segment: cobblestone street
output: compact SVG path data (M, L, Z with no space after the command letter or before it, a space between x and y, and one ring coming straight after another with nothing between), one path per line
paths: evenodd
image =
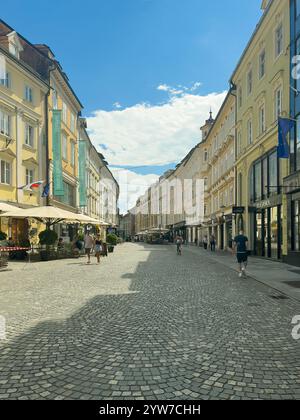
M300 304L292 299L274 299L279 293L249 278L241 280L233 270L218 263L202 251L198 253L186 248L182 257L177 257L174 246L153 246L138 244L125 244L117 247L115 254L104 260L99 268L95 263L88 267L83 259L34 264L15 264L12 271L0 273L0 315L7 319L7 339L0 342L0 399L168 399L173 400L200 399L300 399L300 341L292 340L292 318L300 313Z

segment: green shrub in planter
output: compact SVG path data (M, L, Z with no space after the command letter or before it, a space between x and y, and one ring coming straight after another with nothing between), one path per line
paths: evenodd
M118 237L114 234L108 234L107 237L107 241L108 245L115 246L116 246L118 241Z
M47 230L40 232L39 236L40 244L42 245L46 245L46 250L42 250L40 253L41 260L44 261L49 261L50 257L50 247L54 245L56 242L58 238L58 236L56 232L49 229L45 229Z
M112 245L108 245L108 251L109 253L113 253L114 251L114 246Z
M3 241L7 239L7 236L4 232L0 231L0 241Z
M55 244L58 238L58 236L56 232L52 230L48 230L47 228L47 230L40 232L39 236L40 244L43 245L50 246Z

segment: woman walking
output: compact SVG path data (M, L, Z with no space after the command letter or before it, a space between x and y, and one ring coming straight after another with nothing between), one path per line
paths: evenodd
M101 254L103 249L102 242L99 235L98 235L95 241L95 255L97 259L97 264L100 264L100 260Z

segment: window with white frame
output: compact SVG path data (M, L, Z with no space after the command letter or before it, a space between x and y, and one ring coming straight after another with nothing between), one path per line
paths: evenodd
M10 115L6 112L0 109L0 134L2 134L6 136L10 136L11 134L11 119Z
M26 123L25 126L25 143L27 146L34 147L34 126L33 128L30 124Z
M9 162L2 160L0 160L0 183L3 184L10 185L11 183L11 165Z
M65 102L63 102L62 111L62 118L64 123L67 124L67 106Z
M68 158L68 145L67 138L65 134L63 134L62 137L62 156L64 160L67 160Z
M10 73L6 72L3 74L1 74L0 81L0 85L6 87L6 88L10 88L11 86L11 77Z
M283 25L284 24L280 23L275 32L275 58L282 54L283 50Z
M276 89L275 94L275 120L276 120L281 116L282 110L282 88L280 87Z
M266 53L265 49L260 53L259 58L259 79L261 79L265 76L266 68Z
M248 145L251 145L253 141L253 130L252 119L249 119L247 122L247 137Z
M253 86L253 73L252 69L248 72L247 79L247 93L249 96L252 92Z
M262 105L259 109L259 134L261 134L265 132L265 105Z
M32 169L26 169L26 184L29 185L33 183L34 181L34 170Z
M25 88L25 100L28 102L33 103L33 91L32 87L26 85Z

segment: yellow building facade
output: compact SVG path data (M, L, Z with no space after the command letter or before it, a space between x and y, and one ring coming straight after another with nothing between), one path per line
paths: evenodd
M45 139L45 105L48 89L47 80L35 70L34 66L28 66L28 59L34 62L39 54L34 48L9 27L0 23L0 139L0 202L5 202L23 208L37 206L42 203L42 188L31 190L27 187L32 183L45 180L45 173L42 163L46 148ZM26 239L30 231L35 232L37 228L36 223L29 226L26 221L14 219L10 220L1 218L1 225L0 230L12 237L14 241Z
M279 160L277 155L278 135L278 116L289 117L290 73L289 48L290 38L289 0L273 0L268 2L263 2L264 13L231 78L232 90L236 95L236 110L237 114L236 135L236 173L237 191L236 202L240 213L237 217L237 230L243 229L249 238L250 246L254 254L262 257L278 259L287 253L286 208L280 186L283 186L283 178L288 175L288 164L286 160Z

